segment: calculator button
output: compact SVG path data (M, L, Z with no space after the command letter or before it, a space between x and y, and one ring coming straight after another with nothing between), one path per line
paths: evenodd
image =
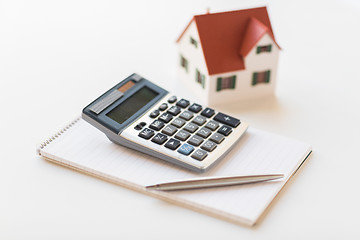
M196 116L192 121L193 123L197 123L196 124L201 126L202 125L206 122L206 118L202 116L198 115L200 116Z
M190 103L188 100L182 99L180 100L175 104L178 106L182 108L186 108Z
M215 113L215 111L214 110L210 108L208 108L204 109L201 113L201 115L209 118L213 116Z
M218 113L214 118L214 120L215 120L228 125L232 127L236 127L240 124L240 120L227 115L222 113Z
M188 136L192 135L188 132L184 130L180 130L175 136L175 138L180 139L178 140L184 141L190 137Z
M167 123L172 120L173 117L172 114L167 113L163 113L159 118L159 120L164 121L166 123Z
M156 109L155 111L154 109L154 111L150 113L150 117L152 118L156 118L160 113L160 111Z
M191 137L188 141L188 143L194 146L199 146L204 140L202 137L195 135Z
M214 141L214 142L219 144L220 143L224 140L225 136L219 133L214 133L210 138L210 140Z
M218 133L220 133L226 136L227 136L232 132L232 128L225 125L223 125L223 126L219 128Z
M167 103L163 103L159 106L159 110L162 111L166 110L168 107Z
M157 131L161 130L164 126L165 125L164 122L163 122L159 120L156 120L152 122L149 127L152 129L156 130Z
M198 104L195 103L191 105L188 109L189 110L196 113L200 112L202 110L202 106Z
M143 127L147 124L144 122L140 122L139 125Z
M160 145L164 143L168 139L166 135L159 133L158 133L154 136L156 137L153 137L151 141Z
M208 154L207 153L206 151L199 149L195 151L191 156L193 158L197 160L201 161L206 158Z
M181 108L180 108L177 106L173 106L169 108L167 112L175 116L177 115L181 112Z
M215 143L211 141L207 141L200 147L203 149L209 152L211 152L217 147L216 143Z
M193 153L194 147L186 143L184 143L178 150L178 152L185 155L189 155L192 151Z
M219 127L219 123L215 121L212 120L208 122L205 126L207 128L213 131L214 131Z
M180 128L184 125L186 121L180 118L178 118L174 119L171 123L173 125L178 128Z
M133 128L136 130L141 130L142 128L143 127L139 124L138 124Z
M138 136L139 136L145 139L149 139L155 134L154 131L147 128L146 128L140 132Z
M171 138L165 145L165 147L170 149L173 150L177 149L181 144L180 141L179 141L175 139Z
M197 135L202 136L200 137L206 138L211 134L211 130L208 129L204 127L200 129L196 134Z
M188 123L184 128L184 130L185 130L191 133L193 133L200 127L197 125L192 123Z
M169 103L175 103L173 102L177 101L177 97L175 96L171 96L168 100Z
M177 130L177 128L171 125L167 125L162 131L162 133L163 133L167 135L172 136Z
M193 113L192 113L188 111L185 111L181 113L179 117L180 117L188 121L189 120L193 117Z

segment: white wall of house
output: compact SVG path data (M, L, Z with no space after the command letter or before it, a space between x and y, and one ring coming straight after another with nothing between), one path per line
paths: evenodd
M245 70L220 74L212 75L210 77L210 82L208 99L207 104L212 105L217 105L229 103L238 103L240 101L268 96L274 94L276 82L278 58L279 54L279 49L269 35L265 34L258 42L245 59ZM228 77L236 75L236 80L235 89L225 89L217 92L217 77ZM253 72L259 72L266 71L270 70L270 83L259 83L254 86L252 84ZM271 44L272 46L271 52L263 52L259 54L256 53L257 46L265 46Z
M178 70L178 76L181 82L187 86L191 90L194 95L204 103L206 103L208 98L209 86L209 78L207 68L205 61L201 44L195 21L192 21L190 25L178 43L178 58L177 62ZM203 88L201 84L196 81L196 68L205 76L205 88ZM181 55L188 60L188 72L180 65L180 55ZM190 43L190 36L197 41L197 47Z

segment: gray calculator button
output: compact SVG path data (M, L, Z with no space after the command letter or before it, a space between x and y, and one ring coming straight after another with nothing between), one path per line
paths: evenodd
M211 152L217 147L216 143L215 143L211 141L207 141L200 147L203 149L207 151Z
M200 149L196 150L191 156L193 158L197 160L201 161L206 158L208 154L207 153L207 152Z
M188 141L188 143L194 146L199 146L204 140L202 137L195 135L191 137Z
M188 139L191 134L189 132L182 130L180 130L175 136L175 138L180 139L178 140L185 141L187 139Z
M196 134L204 138L206 138L211 134L211 130L208 129L204 127L200 129Z
M196 124L201 126L202 125L206 122L206 118L202 116L198 115L200 116L196 116L192 121L193 123L197 123Z
M178 128L180 128L184 125L186 121L180 118L178 118L174 119L171 123L173 125Z
M177 130L177 128L171 125L167 125L167 127L166 125L162 131L162 133L166 134L167 135L172 136Z
M219 127L219 123L215 121L212 120L208 122L205 126L205 127L210 129L210 130L214 131Z
M224 140L225 136L219 133L214 133L210 138L210 140L214 141L214 142L219 144L220 143Z
M180 116L182 118L188 121L189 120L193 117L193 113L192 113L188 111L185 111L181 113Z
M200 127L197 125L192 123L188 123L184 128L184 130L185 130L191 133L193 133Z

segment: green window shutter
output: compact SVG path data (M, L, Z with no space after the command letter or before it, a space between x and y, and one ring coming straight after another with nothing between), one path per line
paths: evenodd
M219 77L218 79L217 77L217 89L215 90L220 91L221 90L222 80L223 79Z
M261 46L258 46L257 49L256 53L259 54L261 51Z
M268 47L267 51L270 52L271 52L272 48L272 47L271 43L269 46L268 44Z
M232 78L231 82L231 86L230 86L233 90L235 88L236 76L235 74Z
M256 72L254 72L253 75L252 82L252 86L253 86L257 84L257 77L258 73Z
M265 82L268 83L270 82L270 70L268 70L267 72L266 70Z
M206 76L202 75L201 76L202 80L201 78L202 87L205 88L205 77Z

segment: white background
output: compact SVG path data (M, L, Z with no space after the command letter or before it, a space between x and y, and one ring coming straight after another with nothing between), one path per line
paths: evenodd
M1 112L0 137L1 141L0 184L0 239L341 239L359 239L360 196L359 192L360 144L360 3L354 0L340 1L209 1L82 1L74 0L52 1L0 1L0 106ZM276 98L219 108L249 122L251 126L308 142L313 146L313 155L279 195L256 227L246 228L181 208L47 162L35 156L36 145L79 114L86 104L130 74L136 72L170 90L175 90L177 57L175 41L193 15L204 13L207 7L213 12L259 6L267 5L276 38L283 49L280 58ZM179 88L179 92L188 97L195 98Z

